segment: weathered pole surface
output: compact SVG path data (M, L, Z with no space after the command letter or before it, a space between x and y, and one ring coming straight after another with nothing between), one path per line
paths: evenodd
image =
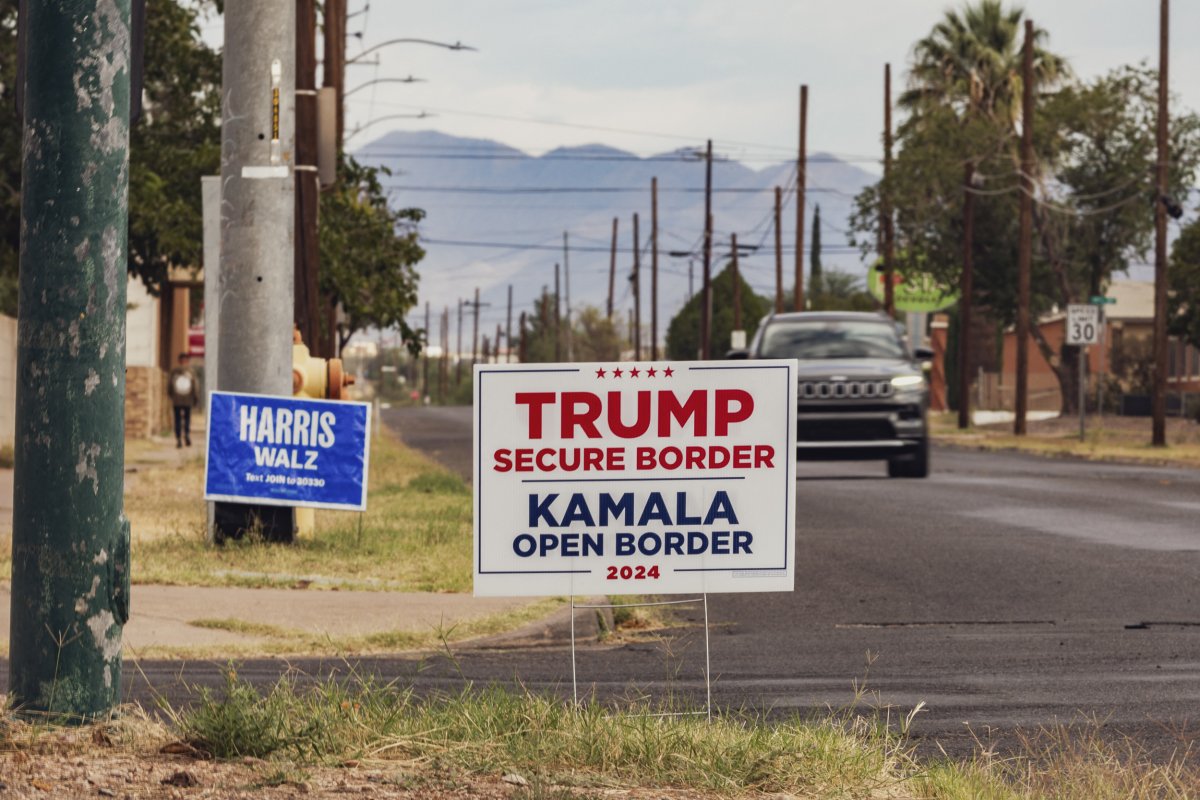
M1018 251L1018 287L1016 333L1016 385L1014 435L1025 435L1028 395L1028 342L1030 335L1030 293L1032 250L1033 154L1033 118L1034 110L1033 63L1033 21L1026 19L1025 24L1022 65L1023 85L1019 234Z
M1157 155L1156 160L1155 241L1155 278L1153 343L1154 349L1154 377L1152 397L1152 446L1166 446L1166 388L1168 369L1167 315L1168 311L1167 210L1164 202L1168 192L1169 142L1168 96L1169 34L1169 0L1160 0L1160 47L1158 101L1156 132Z
M122 632L129 613L129 526L123 512L123 500L128 161L130 85L130 5L128 0L75 0L68 2L32 2L25 5L26 58L23 130L18 360L13 511L9 700L16 709L83 721L108 712L120 700Z
M319 285L318 210L320 188L317 166L316 17L315 0L297 0L296 43L296 160L295 212L296 244L294 255L295 321L303 339L314 355L324 355L325 342L321 332Z
M457 306L457 333L455 363L455 376L454 385L457 387L461 381L461 370L462 336L462 311L465 301L459 298Z
M800 88L799 133L796 185L797 218L795 244L795 277L794 302L796 311L804 311L804 282L803 259L804 249L807 159L806 150L808 86L803 84Z
M222 86L222 184L220 269L219 386L226 391L282 396L292 395L292 360L294 297L295 196L292 157L295 151L295 3L290 0L260 0L254 3L233 3L226 7ZM260 529L267 540L290 541L295 531L290 508L222 503L217 505L216 524L224 536L239 536L244 531Z
M884 119L884 145L883 188L880 199L881 211L881 233L883 240L884 304L886 314L895 318L894 293L894 223L891 196L890 178L893 146L891 108L891 73L890 64L885 64Z
M775 252L776 265L775 272L776 291L775 296L775 312L780 314L783 310L783 263L781 226L782 196L781 187L777 186L774 189L774 218Z
M971 364L970 360L973 288L973 245L974 193L972 183L975 166L969 162L964 166L964 204L963 261L960 285L958 355L958 428L967 429L970 425L970 408Z

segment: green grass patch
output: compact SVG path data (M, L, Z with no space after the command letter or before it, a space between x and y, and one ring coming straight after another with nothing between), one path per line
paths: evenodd
M382 760L483 774L519 773L534 785L617 787L631 784L695 789L718 794L801 791L822 796L849 786L876 792L901 784L909 760L900 738L866 719L851 714L815 723L797 720L769 725L751 715L722 716L710 723L698 717L665 718L643 715L653 708L616 711L592 700L578 708L552 698L494 688L419 699L411 689L362 681L326 682L303 690L295 678L285 679L267 692L259 692L230 673L222 691L202 691L194 708L179 718L180 729L190 744L218 758L277 758L316 764Z
M199 462L159 466L151 476L137 475L126 501L133 522L132 577L135 583L212 586L287 587L302 581L316 588L326 585L355 589L468 592L471 585L471 496L463 481L385 433L373 440L368 509L363 515L345 512L318 512L315 535L299 537L291 547L269 544L249 537L214 548L206 542ZM165 487L186 485L190 517L161 505L175 498ZM172 522L167 530L144 519L161 516L169 511ZM155 533L139 535L139 518Z
M1136 748L1101 737L1099 724L1057 729L1027 738L1021 753L1000 757L983 748L971 760L918 760L906 735L912 715L897 723L858 694L848 708L818 717L769 721L753 713L725 712L708 721L701 717L655 717L646 713L665 709L641 705L620 709L591 700L579 706L531 693L497 688L465 690L421 698L410 687L353 679L306 684L295 674L260 692L239 679L232 667L221 690L202 690L188 711L174 715L174 725L189 744L219 759L263 758L274 764L312 768L349 763L397 767L405 772L396 779L411 787L428 786L453 775L469 788L472 781L515 773L528 783L520 797L576 797L593 792L684 791L690 796L740 797L775 793L803 797L890 798L972 798L1026 800L1048 797L1081 800L1194 797L1200 773L1186 752L1176 759L1154 761Z

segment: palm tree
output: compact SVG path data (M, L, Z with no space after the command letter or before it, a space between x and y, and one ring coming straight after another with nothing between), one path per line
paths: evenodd
M961 120L983 117L1012 129L1020 119L1022 86L1021 70L1024 10L1019 7L1005 8L1002 0L979 0L958 10L949 9L928 35L914 46L908 89L899 98L899 105L918 116L922 110L951 107ZM1052 88L1069 76L1069 68L1064 59L1043 49L1040 45L1047 37L1045 30L1034 28L1034 72L1037 85L1043 89Z

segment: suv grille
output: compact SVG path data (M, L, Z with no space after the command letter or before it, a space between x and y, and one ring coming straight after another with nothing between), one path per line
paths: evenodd
M799 399L818 400L866 399L891 397L894 389L889 378L884 380L802 381L799 386Z

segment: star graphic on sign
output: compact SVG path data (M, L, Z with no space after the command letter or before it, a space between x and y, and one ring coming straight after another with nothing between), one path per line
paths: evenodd
M663 371L665 377L671 377L674 371L671 367L667 366Z
M596 378L604 378L607 372L602 368L598 368L596 371Z
M638 377L641 371L637 368L633 368L631 369L630 370L630 376L633 377Z
M612 372L614 377L619 378L623 375L623 371L619 368L614 368Z
M652 367L647 369L647 377L655 377L657 373L656 369Z

